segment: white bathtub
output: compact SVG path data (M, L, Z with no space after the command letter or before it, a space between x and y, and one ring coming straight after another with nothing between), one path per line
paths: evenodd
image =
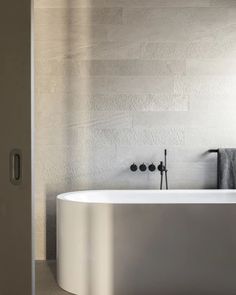
M236 294L236 237L235 233L236 223L236 191L230 190L171 190L167 191L145 190L124 190L116 191L82 191L59 195L57 199L57 277L59 286L69 292L82 295L180 295Z

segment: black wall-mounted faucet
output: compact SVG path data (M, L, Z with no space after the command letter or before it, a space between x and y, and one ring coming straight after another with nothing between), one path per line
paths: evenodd
M142 164L138 166L138 165L134 163L130 166L130 170L133 172L139 171L144 172L148 169L151 172L153 172L157 170L160 171L161 177L160 184L160 188L162 191L163 187L163 176L165 176L165 186L167 190L168 188L168 184L167 171L168 173L167 166L167 151L165 148L164 153L164 162L162 161L159 162L161 163L157 166L152 163L147 165L143 163Z
M161 191L163 187L163 172L165 175L165 179L166 189L168 189L168 184L167 171L168 173L167 166L167 151L165 148L164 153L164 163L163 165L163 161L161 161L157 168L158 168L158 171L159 169L161 176L160 187Z

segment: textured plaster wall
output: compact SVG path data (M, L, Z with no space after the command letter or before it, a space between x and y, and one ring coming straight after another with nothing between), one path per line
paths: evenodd
M55 200L58 193L82 189L159 188L159 173L131 173L128 168L132 162L159 162L163 156L163 149L167 148L169 152L169 180L171 188L200 189L216 187L216 155L210 155L205 152L210 148L226 147L236 147L236 1L231 0L35 0L36 116L36 201L37 223L37 259L55 258Z

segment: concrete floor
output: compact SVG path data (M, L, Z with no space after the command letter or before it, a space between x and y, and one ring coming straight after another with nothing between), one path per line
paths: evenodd
M56 278L56 262L54 261L36 261L36 295L65 295L72 294L63 290L57 285Z

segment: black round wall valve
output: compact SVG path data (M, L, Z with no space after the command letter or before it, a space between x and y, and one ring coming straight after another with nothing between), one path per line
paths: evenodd
M158 164L157 168L161 173L165 171L165 165L164 167L162 160L159 165Z
M156 167L153 163L148 166L149 171L154 172L156 169Z
M146 172L147 167L144 163L139 166L140 171L144 172L145 170Z
M133 172L137 171L138 168L136 164L133 163L130 167L130 170Z

